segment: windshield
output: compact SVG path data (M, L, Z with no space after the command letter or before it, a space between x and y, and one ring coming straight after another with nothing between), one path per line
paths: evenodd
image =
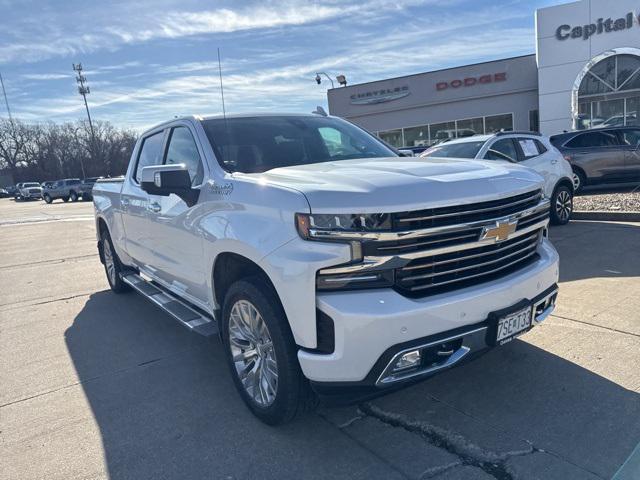
M350 159L384 157L397 157L396 153L370 134L347 122L336 118L308 116L262 116L254 117L204 120L202 123L208 138L221 165L224 169L231 172L258 173L275 168Z
M469 142L449 144L443 144L434 146L423 152L420 156L423 157L434 157L457 158L474 158L482 147L485 141L475 141L473 142Z
M32 187L38 187L42 186L38 183L24 183L23 186L23 188Z

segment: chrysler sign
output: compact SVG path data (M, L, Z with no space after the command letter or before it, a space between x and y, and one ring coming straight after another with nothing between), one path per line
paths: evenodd
M383 103L399 99L407 96L410 94L409 87L405 85L400 87L388 88L353 94L350 96L351 102L349 103L356 105L363 105Z
M506 81L507 77L506 72L498 72L500 73L489 74L478 76L474 76L448 81L444 81L436 83L436 89L439 91L450 89L454 89L473 86L479 84L488 84L490 83Z
M640 25L640 14L637 18L632 11L624 17L616 19L608 18L606 19L600 18L594 23L576 26L572 26L567 24L561 25L556 29L555 37L559 40L565 40L571 38L581 38L585 40L589 39L592 35L597 35L610 32L624 30L633 28L635 21Z

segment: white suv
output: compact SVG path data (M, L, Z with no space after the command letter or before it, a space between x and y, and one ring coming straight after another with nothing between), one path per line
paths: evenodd
M533 132L523 132L509 131L486 135L478 135L455 139L433 146L422 153L420 157L481 159L516 163L531 168L543 176L545 181L544 192L547 197L551 199L551 221L556 224L565 224L569 221L573 208L573 193L572 170L570 165L561 154L550 142L549 138Z

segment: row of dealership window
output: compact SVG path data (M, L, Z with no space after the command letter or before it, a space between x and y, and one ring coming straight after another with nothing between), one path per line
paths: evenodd
M503 131L513 130L513 114L504 114L465 119L433 124L377 132L378 136L388 143L396 147L411 146L429 146L447 139ZM538 112L535 110L530 112L530 125L532 130L538 130Z

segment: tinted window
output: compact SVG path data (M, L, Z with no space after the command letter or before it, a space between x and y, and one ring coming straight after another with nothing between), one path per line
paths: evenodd
M347 122L336 118L316 116L264 116L237 118L204 120L202 124L218 160L227 171L237 171L247 173L263 172L274 168L360 158L398 157L394 152L370 134Z
M517 151L514 142L510 139L500 139L493 143L485 155L484 159L495 160L502 160L517 161L518 159Z
M518 143L525 159L533 158L546 152L547 150L543 143L536 139L528 138L518 138Z
M166 164L185 164L189 172L191 180L193 186L198 185L203 181L203 167L194 138L188 128L184 127L175 127L172 132L167 152Z
M145 138L142 145L139 156L135 174L135 178L138 183L141 181L141 173L143 168L147 166L158 165L162 163L162 149L164 134L164 132L159 132L157 133Z
M449 144L443 144L432 147L425 151L419 156L423 157L432 157L455 158L475 158L484 143L483 141L478 141L476 142L469 142Z
M572 148L579 148L598 147L613 146L619 143L614 132L589 132L576 136L566 144L567 147Z
M70 179L72 180L67 180L66 183L68 185L76 185L81 183L82 182L78 179Z
M623 140L623 145L637 147L640 141L640 129L634 129L632 130L624 130L620 132Z

